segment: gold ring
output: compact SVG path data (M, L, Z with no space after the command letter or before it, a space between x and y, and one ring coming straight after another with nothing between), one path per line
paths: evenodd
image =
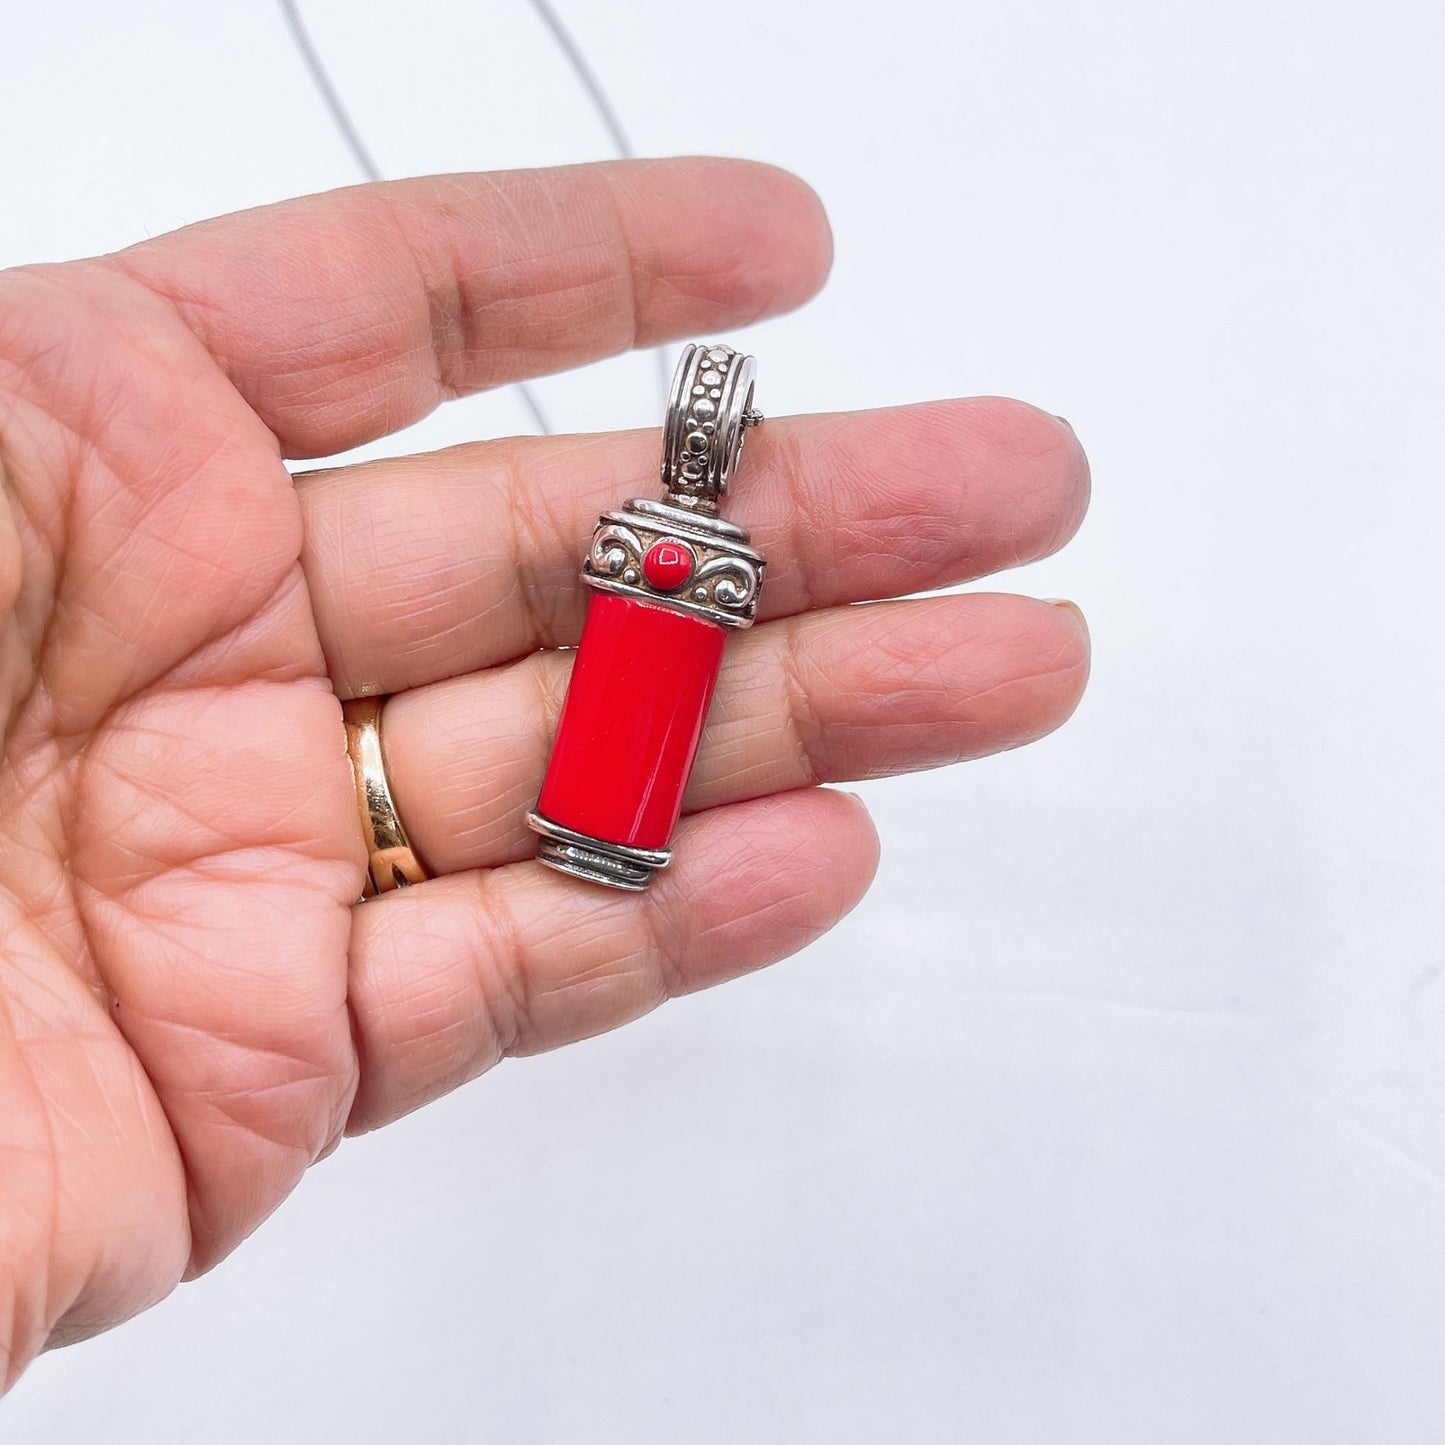
M425 881L429 876L413 851L391 795L385 769L381 735L382 697L362 697L342 703L348 752L356 785L358 810L368 857L368 882L363 896L367 897Z

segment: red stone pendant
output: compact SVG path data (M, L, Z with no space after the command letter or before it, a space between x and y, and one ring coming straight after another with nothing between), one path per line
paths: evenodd
M739 462L746 429L762 419L752 406L755 361L724 346L688 346L675 376L664 430L662 474L667 500L636 499L599 519L581 579L599 592L592 600L537 809L527 820L540 835L538 857L554 869L614 887L639 891L672 857L666 846L674 829L719 670L726 630L752 625L765 564L743 530L720 519L718 505Z

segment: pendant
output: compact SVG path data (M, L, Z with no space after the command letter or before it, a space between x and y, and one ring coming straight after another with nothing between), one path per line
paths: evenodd
M554 869L617 889L641 890L672 857L669 847L717 678L727 632L754 622L765 563L744 530L721 519L718 506L740 462L746 430L763 419L753 407L755 359L723 346L689 345L674 376L664 425L661 473L666 500L636 499L600 517L580 575L593 595L541 792L527 824L540 835L537 858Z

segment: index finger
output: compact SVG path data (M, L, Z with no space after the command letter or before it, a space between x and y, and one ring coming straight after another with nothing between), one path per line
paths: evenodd
M637 346L742 325L799 305L821 285L831 261L831 237L819 200L801 180L772 166L724 159L691 158L445 176L358 186L202 222L118 253L108 261L171 300L292 458L333 454L408 425L450 397L573 366Z

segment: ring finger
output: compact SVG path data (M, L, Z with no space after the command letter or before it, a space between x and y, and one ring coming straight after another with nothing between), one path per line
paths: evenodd
M1017 746L1051 731L1067 718L1082 692L1088 669L1088 637L1074 609L1007 594L968 594L814 612L757 627L730 646L684 807L690 812L823 782L856 780L937 766ZM523 819L535 801L571 664L567 654L545 651L506 667L401 693L387 703L383 737L391 789L417 852L438 874L499 865L530 856L536 844Z

